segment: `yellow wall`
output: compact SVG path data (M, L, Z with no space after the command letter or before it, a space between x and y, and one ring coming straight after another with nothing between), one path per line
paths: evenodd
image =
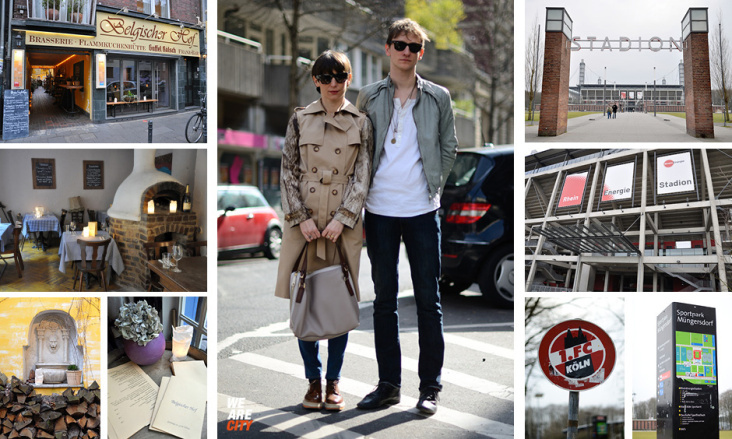
M76 62L84 61L84 87L83 92L80 90L74 90L76 104L87 112L91 119L91 108L92 92L94 85L92 78L92 68L91 70L92 57L85 55L73 55L58 66L57 71L63 72L63 76L66 78L73 76L73 66Z
M30 326L34 317L42 311L55 310L66 312L74 319L77 330L78 344L83 346L84 359L83 372L83 383L87 387L96 381L101 384L101 335L100 302L99 298L0 298L0 364L0 372L4 373L8 378L15 376L24 381L28 378L23 376L23 346L29 345L28 335ZM61 393L64 389L44 389L38 388L37 392L42 394Z

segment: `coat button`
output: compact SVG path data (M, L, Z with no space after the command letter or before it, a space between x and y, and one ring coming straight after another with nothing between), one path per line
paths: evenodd
M331 217L335 216L335 211L331 211L330 214Z
M333 195L337 195L338 191L334 189L332 192Z
M310 170L314 173L317 173L317 167L314 167Z
M318 147L320 146L316 146L313 148L314 152L318 152L320 148Z
M336 154L340 154L341 152L340 148L336 148L335 151Z
M337 168L336 170L335 167L332 172L334 176L335 175L338 175L339 172Z
M311 193L313 193L317 190L313 187L311 187L310 190Z

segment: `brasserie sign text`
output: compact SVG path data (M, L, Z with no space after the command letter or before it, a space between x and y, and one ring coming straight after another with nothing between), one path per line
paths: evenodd
M46 33L26 32L26 45L48 45L60 47L69 47L85 49L101 49L200 57L200 51L199 30L177 26L130 17L97 12L97 35L93 38L55 35Z

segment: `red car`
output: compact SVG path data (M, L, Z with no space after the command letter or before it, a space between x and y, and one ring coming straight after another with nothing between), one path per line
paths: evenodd
M266 257L270 259L277 259L280 254L282 235L282 227L276 212L270 206L260 191L255 186L219 186L217 201L217 223L218 251L253 252L263 251Z

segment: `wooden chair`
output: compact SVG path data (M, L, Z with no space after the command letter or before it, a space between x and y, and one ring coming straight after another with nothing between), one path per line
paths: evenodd
M74 277L74 283L72 289L75 289L76 281L79 280L80 286L79 291L82 291L83 280L82 277L85 273L98 275L105 292L107 291L107 285L105 277L105 271L107 267L106 254L112 238L108 238L103 241L97 241L91 242L78 238L77 243L79 244L81 253L81 260L76 266ZM87 259L87 246L92 249L91 259ZM103 247L101 260L98 259L99 247Z
M191 257L198 256L202 256L201 251L201 247L207 247L207 241L197 241L195 242L189 242L185 245L187 256Z
M144 243L144 249L147 260L158 260L162 258L162 253L167 252L172 253L172 247L177 243L174 241L162 241L160 242L152 242ZM160 283L160 279L158 275L151 271L150 274L150 285L147 291L152 291L154 287L158 291L163 291L163 287Z
M14 260L18 277L22 279L22 272L24 269L24 265L20 249L20 235L21 229L18 227L14 227L13 232L13 245L5 245L4 251L0 252L0 259L4 262L6 267L4 267L0 275L4 272L8 265L7 261L11 255Z

